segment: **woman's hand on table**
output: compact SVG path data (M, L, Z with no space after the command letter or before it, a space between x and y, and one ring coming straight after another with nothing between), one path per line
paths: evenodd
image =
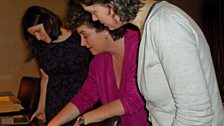
M44 111L37 110L32 116L30 120L31 122L35 117L40 120L44 123L46 122L46 118L45 113Z

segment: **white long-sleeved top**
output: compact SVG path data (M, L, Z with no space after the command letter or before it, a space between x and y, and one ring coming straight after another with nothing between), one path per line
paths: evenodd
M219 91L210 50L206 40L202 32L198 26L187 14L177 7L165 1L162 1L154 6L146 21L142 35L139 53L138 76L138 85L142 94L146 101L146 105L149 112L149 120L151 120L154 126L224 126L224 113Z

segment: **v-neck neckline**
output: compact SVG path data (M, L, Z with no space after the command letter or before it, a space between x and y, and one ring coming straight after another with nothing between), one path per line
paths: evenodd
M111 67L113 76L113 81L115 84L115 86L118 92L119 92L122 85L123 79L124 77L123 76L125 71L124 66L125 68L126 56L126 48L125 44L126 46L125 41L125 36L123 42L124 40L124 54L122 66L121 77L120 81L119 86L118 86L116 78L114 69L113 64L113 58L111 53L110 55L111 65L110 63Z

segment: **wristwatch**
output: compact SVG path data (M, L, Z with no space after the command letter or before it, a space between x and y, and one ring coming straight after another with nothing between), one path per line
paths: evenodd
M77 119L77 123L81 126L85 126L85 120L83 116L79 116Z

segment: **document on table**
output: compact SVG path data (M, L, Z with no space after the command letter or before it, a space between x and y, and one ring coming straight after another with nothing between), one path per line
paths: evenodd
M15 115L11 116L6 116L0 117L0 125L9 125L9 126L13 125L28 124L29 122L29 120L27 116L25 115Z
M20 101L17 99L15 95L14 95L10 92L0 92L0 113L12 112L16 111L20 111L22 108L23 110L23 108Z

